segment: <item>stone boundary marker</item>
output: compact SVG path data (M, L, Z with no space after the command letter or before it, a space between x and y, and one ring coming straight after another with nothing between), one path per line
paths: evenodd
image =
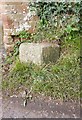
M28 62L32 62L36 64L40 65L44 63L47 64L51 62L51 63L55 63L59 57L59 54L60 50L58 45L57 44L47 43L22 43L19 48L19 58L21 62L27 63Z

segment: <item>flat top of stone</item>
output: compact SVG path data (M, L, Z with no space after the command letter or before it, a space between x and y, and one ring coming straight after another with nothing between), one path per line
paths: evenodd
M55 46L59 46L57 44L49 43L23 43L20 45L25 46L37 46L44 47Z

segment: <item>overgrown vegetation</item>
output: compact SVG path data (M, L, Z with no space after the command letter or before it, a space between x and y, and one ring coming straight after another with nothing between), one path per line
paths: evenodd
M30 8L30 10L35 11L36 11L36 13L40 19L37 24L36 28L36 32L31 34L31 33L28 32L24 30L19 32L18 34L19 34L20 41L16 42L14 48L14 55L18 55L19 53L19 47L21 43L26 42L42 42L44 41L49 42L53 42L55 39L56 41L60 39L61 40L61 44L62 44L68 40L72 41L75 37L77 33L78 34L80 29L79 24L79 19L80 3L78 2L76 3L72 2L66 2L68 3L60 2L42 2L38 1L40 2L33 2L29 4Z
M19 59L16 59L14 62L14 64L10 71L8 75L3 81L3 88L4 90L8 90L14 92L15 92L21 89L19 88L23 86L28 89L30 89L32 86L32 90L34 93L38 93L53 97L53 98L57 99L58 98L65 100L73 99L75 100L79 99L80 91L80 78L79 57L79 50L80 42L78 37L77 36L77 40L73 41L75 42L71 44L69 41L68 44L67 44L65 53L63 53L58 61L55 65L50 65L52 64L47 65L37 66L31 63L26 64L22 63L20 63ZM77 45L78 42L78 47Z
M52 41L56 39L65 39L65 37L69 36L69 39L72 39L72 35L76 32L80 31L79 30L78 21L79 23L79 18L80 4L78 1L77 3L71 2L66 2L68 3L60 2L42 2L38 1L40 2L35 2L30 4L31 8L31 10L35 10L40 19L40 20L37 26L37 32L34 36L34 40L38 41L36 42L45 40L48 41ZM73 34L71 34L72 32Z
M38 42L47 41L51 42L56 39L56 40L61 39L62 42L61 47L61 54L60 58L57 62L56 64L51 64L39 66L36 65L31 63L26 64L22 63L21 64L19 60L16 56L16 59L13 60L13 67L11 67L10 71L8 75L9 76L4 77L3 84L3 90L7 90L11 92L19 91L21 87L22 86L23 86L28 89L31 89L32 86L32 90L34 93L38 93L53 97L53 98L57 99L68 100L76 100L80 99L80 51L80 41L79 26L78 21L79 23L78 15L79 17L79 3L58 3L54 2L50 3L40 2L39 3L35 3L31 5L34 11L35 8L37 12L37 13L40 18L40 20L37 27L37 32L29 36L26 32L22 31L20 34L20 37L23 38L25 38L24 37L28 39L27 41L30 42ZM17 43L17 45L15 49L15 54L18 55L19 45L22 43L20 42L21 43ZM9 58L12 59L12 58L13 57Z

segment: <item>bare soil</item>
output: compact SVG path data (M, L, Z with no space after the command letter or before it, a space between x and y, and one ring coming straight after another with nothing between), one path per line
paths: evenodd
M71 101L65 102L60 101L62 100L54 100L50 98L39 96L33 97L33 99L28 101L26 106L25 108L23 104L24 100L20 97L15 95L14 96L6 97L5 96L2 98L0 93L0 118L2 115L2 118L80 118L80 103L78 102L73 102L75 101L69 102ZM2 63L2 58L4 54L5 56L4 51L4 50L2 47L0 50L0 63Z
M43 97L44 98L39 97L39 96L28 101L26 107L24 107L23 102L24 102L22 98L19 98L14 96L6 99L4 99L2 101L3 114L2 117L5 118L80 118L80 104L77 102L62 102L59 100L52 100L47 98L47 99Z

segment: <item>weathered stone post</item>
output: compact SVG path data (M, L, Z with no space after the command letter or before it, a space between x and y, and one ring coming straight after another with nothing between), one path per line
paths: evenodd
M22 43L19 48L19 55L20 61L25 63L32 62L39 65L44 64L55 63L58 59L60 54L60 50L59 45L51 43Z

